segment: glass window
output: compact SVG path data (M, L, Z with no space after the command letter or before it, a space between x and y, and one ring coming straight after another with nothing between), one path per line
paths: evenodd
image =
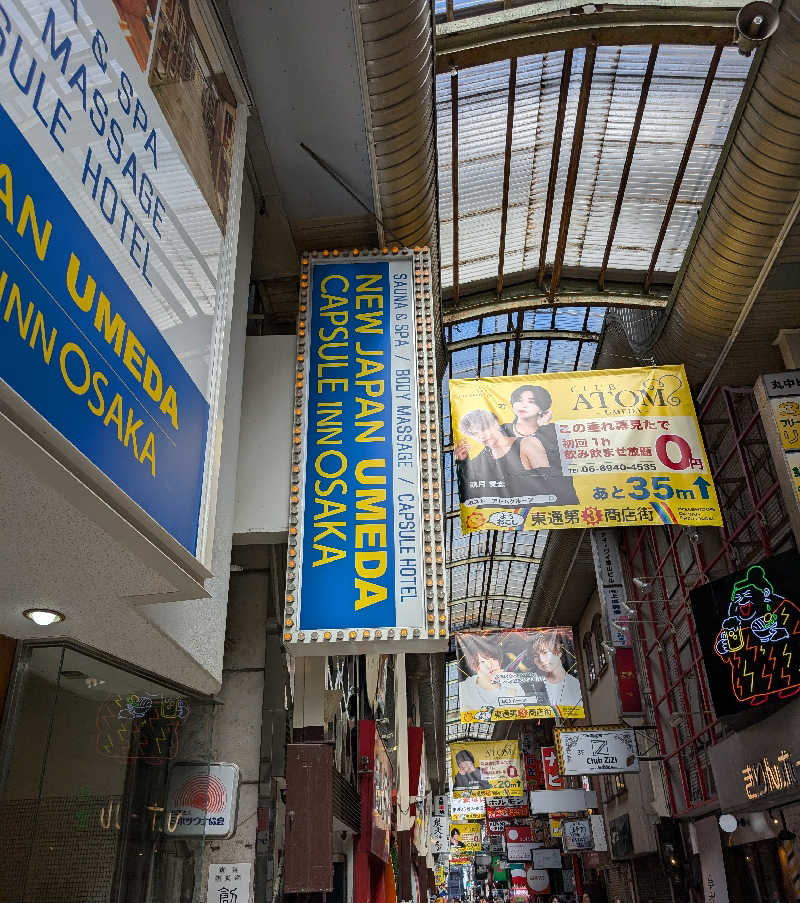
M600 614L595 614L592 624L592 631L594 638L596 654L597 654L597 668L598 674L602 674L605 670L608 664L606 650L603 644L604 639L603 634L601 617Z
M182 808L171 808L180 793L170 783L174 767L180 762L209 763L211 751L212 704L69 648L28 646L11 698L11 723L3 740L3 760L8 764L0 791L0 899L7 901L41 901L159 903L195 899L200 889L204 819L196 827L181 820Z
M587 681L590 686L594 685L597 679L597 674L592 646L592 638L591 634L586 634L583 639L582 643L585 675Z

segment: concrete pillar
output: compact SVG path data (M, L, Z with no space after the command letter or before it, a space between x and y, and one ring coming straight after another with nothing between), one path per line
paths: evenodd
M256 871L256 838L258 821L262 710L266 678L265 669L267 601L269 589L268 577L264 572L245 573L231 575L222 688L218 697L223 704L216 707L212 743L212 757L214 761L233 762L240 768L240 786L237 828L231 839L215 839L205 842L204 882L207 877L208 863L251 863L251 877ZM251 887L250 902L255 899Z
M294 704L293 717L293 742L322 742L324 738L324 701L326 657L320 655L295 658Z

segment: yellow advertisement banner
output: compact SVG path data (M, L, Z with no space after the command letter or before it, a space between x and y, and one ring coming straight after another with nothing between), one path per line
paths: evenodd
M519 740L507 740L503 741L460 741L450 745L451 773L451 787L454 798L464 795L475 796L523 796L523 788L519 746Z
M772 397L770 403L783 449L787 451L800 451L800 397Z
M722 526L721 514L683 365L451 380L449 384L455 457L463 534L486 529L531 530L666 524Z
M450 853L451 857L463 854L469 852L480 852L482 848L480 823L472 822L451 822L450 829Z

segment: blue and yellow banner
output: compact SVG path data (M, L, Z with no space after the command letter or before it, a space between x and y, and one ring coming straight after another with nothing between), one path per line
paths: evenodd
M683 366L656 367L451 380L449 384L462 531L466 533L488 529L519 530L559 529L667 524L721 526L721 514L686 375Z
M424 627L425 576L423 571L416 335L412 259L377 259L361 261L315 261L311 268L307 350L303 364L305 395L299 494L302 531L297 558L300 631L412 630Z
M0 106L0 333L0 378L189 551L195 552L204 468L208 403L112 261L5 110Z

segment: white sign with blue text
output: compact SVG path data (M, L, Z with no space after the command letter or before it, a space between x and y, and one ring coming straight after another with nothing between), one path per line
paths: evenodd
M177 764L171 768L167 803L168 833L181 836L230 837L236 828L240 771L237 765L228 763L211 763L207 764Z

